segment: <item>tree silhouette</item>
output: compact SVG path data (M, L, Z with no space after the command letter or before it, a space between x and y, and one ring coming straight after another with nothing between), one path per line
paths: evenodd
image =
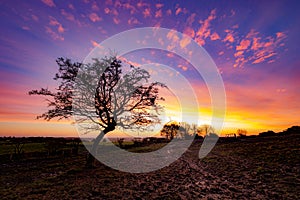
M131 65L129 70L125 73L122 72L122 62L115 56L111 56L100 59L93 59L91 63L86 64L80 63L73 63L68 59L60 58L56 61L59 66L59 70L54 79L60 82L59 87L54 92L44 88L37 90L33 90L28 93L31 95L40 95L50 97L53 99L48 101L48 106L52 108L38 117L46 120L67 118L75 114L77 123L85 125L88 124L88 126L83 127L87 132L91 131L100 130L100 132L94 141L86 164L92 167L94 159L93 155L96 153L98 144L107 133L113 131L118 126L127 129L146 128L152 125L160 122L159 115L162 108L157 101L164 100L159 94L159 89L167 86L161 83L157 82L149 83L150 75L146 70Z
M173 122L165 124L160 132L161 132L161 136L165 136L167 138L165 139L171 140L179 133L179 129L180 127L178 123L176 122Z
M211 125L205 124L201 126L200 126L198 131L199 133L200 134L205 136L209 136L210 134L214 133L214 129Z
M181 138L185 138L189 137L191 126L189 123L185 122L180 122L179 125L179 130L178 134L179 134Z
M165 136L168 140L171 140L176 137L176 138L187 139L193 139L197 134L198 136L199 128L197 124L190 124L186 122L180 122L172 121L165 124L160 132L161 134L161 136Z
M244 136L245 138L247 134L247 130L245 129L237 129L237 135L243 138Z

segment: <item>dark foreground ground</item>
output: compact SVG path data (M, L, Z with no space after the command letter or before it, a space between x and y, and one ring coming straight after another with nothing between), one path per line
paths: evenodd
M206 158L199 160L198 153L201 143L196 141L191 147L180 159L169 166L154 172L143 174L133 174L120 172L109 168L98 162L96 169L88 169L84 168L85 158L83 154L69 158L44 159L1 164L0 199L7 199L300 199L300 170L299 145L300 139L299 135L277 136L261 138L248 138L242 141L218 144Z

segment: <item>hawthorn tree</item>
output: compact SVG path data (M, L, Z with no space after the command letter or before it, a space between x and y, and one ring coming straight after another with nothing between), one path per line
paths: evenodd
M74 115L77 123L89 125L83 128L88 132L98 130L99 134L95 139L91 148L87 161L87 166L92 166L97 147L104 135L116 129L118 126L125 129L143 129L155 124L160 123L159 114L163 107L159 105L159 101L165 99L159 96L159 88L166 88L165 85L159 82L149 82L150 75L146 70L131 65L129 70L125 72L122 71L123 66L121 60L115 56L111 56L100 59L94 58L91 63L86 64L75 62L74 64L70 59L58 58L56 61L60 69L53 79L59 82L59 87L52 92L47 88L29 91L29 95L41 95L51 98L47 99L49 110L38 117L46 120L68 118Z

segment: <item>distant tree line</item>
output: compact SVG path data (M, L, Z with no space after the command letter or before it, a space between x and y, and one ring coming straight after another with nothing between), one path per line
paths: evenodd
M199 139L203 139L203 137L210 136L210 137L217 136L213 127L207 124L199 126L196 124L190 124L186 122L180 122L172 121L170 122L165 124L161 130L160 132L161 136L165 136L166 140L171 140L175 138L178 139L193 139L191 138Z

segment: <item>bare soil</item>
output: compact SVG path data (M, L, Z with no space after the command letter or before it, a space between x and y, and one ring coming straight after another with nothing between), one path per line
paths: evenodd
M299 150L300 139L299 135L248 138L234 142L217 144L213 150L208 156L200 160L198 154L201 142L195 141L188 151L178 160L167 167L151 173L135 174L126 173L111 169L100 163L93 169L85 169L85 153L68 158L42 159L1 164L1 172L0 193L1 199L128 199L300 199L300 167Z

